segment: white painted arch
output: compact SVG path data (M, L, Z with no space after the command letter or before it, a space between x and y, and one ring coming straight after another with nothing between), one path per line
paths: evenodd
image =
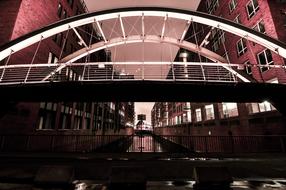
M113 38L111 39L107 42L101 41L97 43L91 45L88 49L84 48L81 49L65 57L58 62L67 63L72 63L88 55L89 54L99 51L106 48L110 48L116 46L133 43L139 43L143 42L148 43L164 43L173 45L188 50L192 52L200 53L203 56L215 62L222 63L226 63L227 61L225 58L203 47L200 47L193 43L186 41L181 41L183 42L178 41L178 39L170 37L166 37L162 38L160 36L154 35L145 35L144 37L140 35L131 35L133 36L129 36L124 39L121 37Z
M168 18L172 18L195 22L218 28L236 35L247 39L263 46L269 49L283 57L286 58L286 45L279 41L253 30L233 22L229 21L225 19L203 13L196 12L184 10L166 8L150 7L135 7L131 8L123 8L97 12L85 14L69 18L59 22L53 24L41 29L19 38L5 45L0 48L0 61L12 54L40 41L40 40L45 39L62 32L69 30L69 29L92 23L112 19L116 19L119 15L121 18L128 17L141 17L143 16L164 17L168 14Z

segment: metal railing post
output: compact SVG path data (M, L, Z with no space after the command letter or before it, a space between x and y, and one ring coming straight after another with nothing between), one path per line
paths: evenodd
M174 82L176 80L174 70L174 66L173 61L171 65L172 69L172 75Z
M207 136L204 137L205 148L205 152L208 153L207 139Z
M114 78L114 71L115 73L114 66L114 62L112 62L112 75L111 79L113 82Z
M25 84L28 79L32 66L32 64L33 64L39 49L42 41L43 40L43 36L41 36L41 38L38 44L35 52L33 56L32 60L30 64L30 66L27 72L25 79L24 78L24 82Z
M142 76L142 80L146 79L145 78L144 74L145 76L144 69L144 62L142 62L142 74L141 72Z

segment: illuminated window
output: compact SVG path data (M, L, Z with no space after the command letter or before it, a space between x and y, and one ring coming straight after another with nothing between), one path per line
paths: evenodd
M258 104L259 106L260 112L262 112L271 111L272 109L271 108L271 104L269 102L265 101L263 102Z
M251 0L247 5L247 9L248 17L251 18L256 14L259 9L258 1L256 0Z
M207 105L205 106L206 114L206 120L213 120L214 118L214 109L213 104L209 104L211 105Z
M223 110L221 111L223 111L221 116L222 118L226 118L238 116L238 114L237 103L227 103L223 102L222 105Z
M271 52L269 49L266 49L261 52L262 53L257 54L258 61L261 66L262 64L262 67L260 67L261 71L262 72L266 71L270 69L271 68L267 66L272 65L274 64Z
M199 108L195 110L196 116L196 121L198 122L202 121L201 109Z
M234 9L235 9L237 5L237 1L235 0L231 0L229 4L229 7L231 13Z
M240 56L244 54L247 50L247 48L246 44L245 39L241 38L237 43L237 50L238 56Z
M267 101L263 101L265 102L257 103L251 103L247 104L248 109L250 114L258 113L260 112L264 112L276 110L276 109L272 104Z

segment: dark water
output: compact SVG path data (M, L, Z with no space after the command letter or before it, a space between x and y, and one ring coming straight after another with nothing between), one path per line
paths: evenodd
M26 184L18 184L0 183L0 189L3 190L109 190L108 185L105 183L93 181L77 181L72 188L63 188L51 187L47 188L39 187L35 187L34 185ZM242 189L249 190L286 190L286 179L277 179L275 180L239 180L235 181L231 184L230 189L235 190L244 190ZM146 190L192 190L195 183L194 181L148 181L146 186Z
M144 135L140 136L134 136L132 143L128 149L127 152L163 152L168 150L163 149L163 148L162 144L158 142L158 141L154 139L154 137L147 135Z

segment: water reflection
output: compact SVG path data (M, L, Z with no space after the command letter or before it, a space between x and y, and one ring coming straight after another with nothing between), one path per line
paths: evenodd
M35 187L34 184L22 184L4 183L0 183L0 189L3 190L60 190L108 190L108 182L91 181L85 180L87 181L76 181L74 184L74 188L47 187ZM231 184L229 189L234 190L285 190L286 186L285 184L286 180L236 180ZM147 181L146 190L190 190L194 189L195 181L179 181Z
M164 152L164 150L162 146L153 136L149 135L137 135L139 136L134 136L133 139L132 143L128 149L127 152Z

